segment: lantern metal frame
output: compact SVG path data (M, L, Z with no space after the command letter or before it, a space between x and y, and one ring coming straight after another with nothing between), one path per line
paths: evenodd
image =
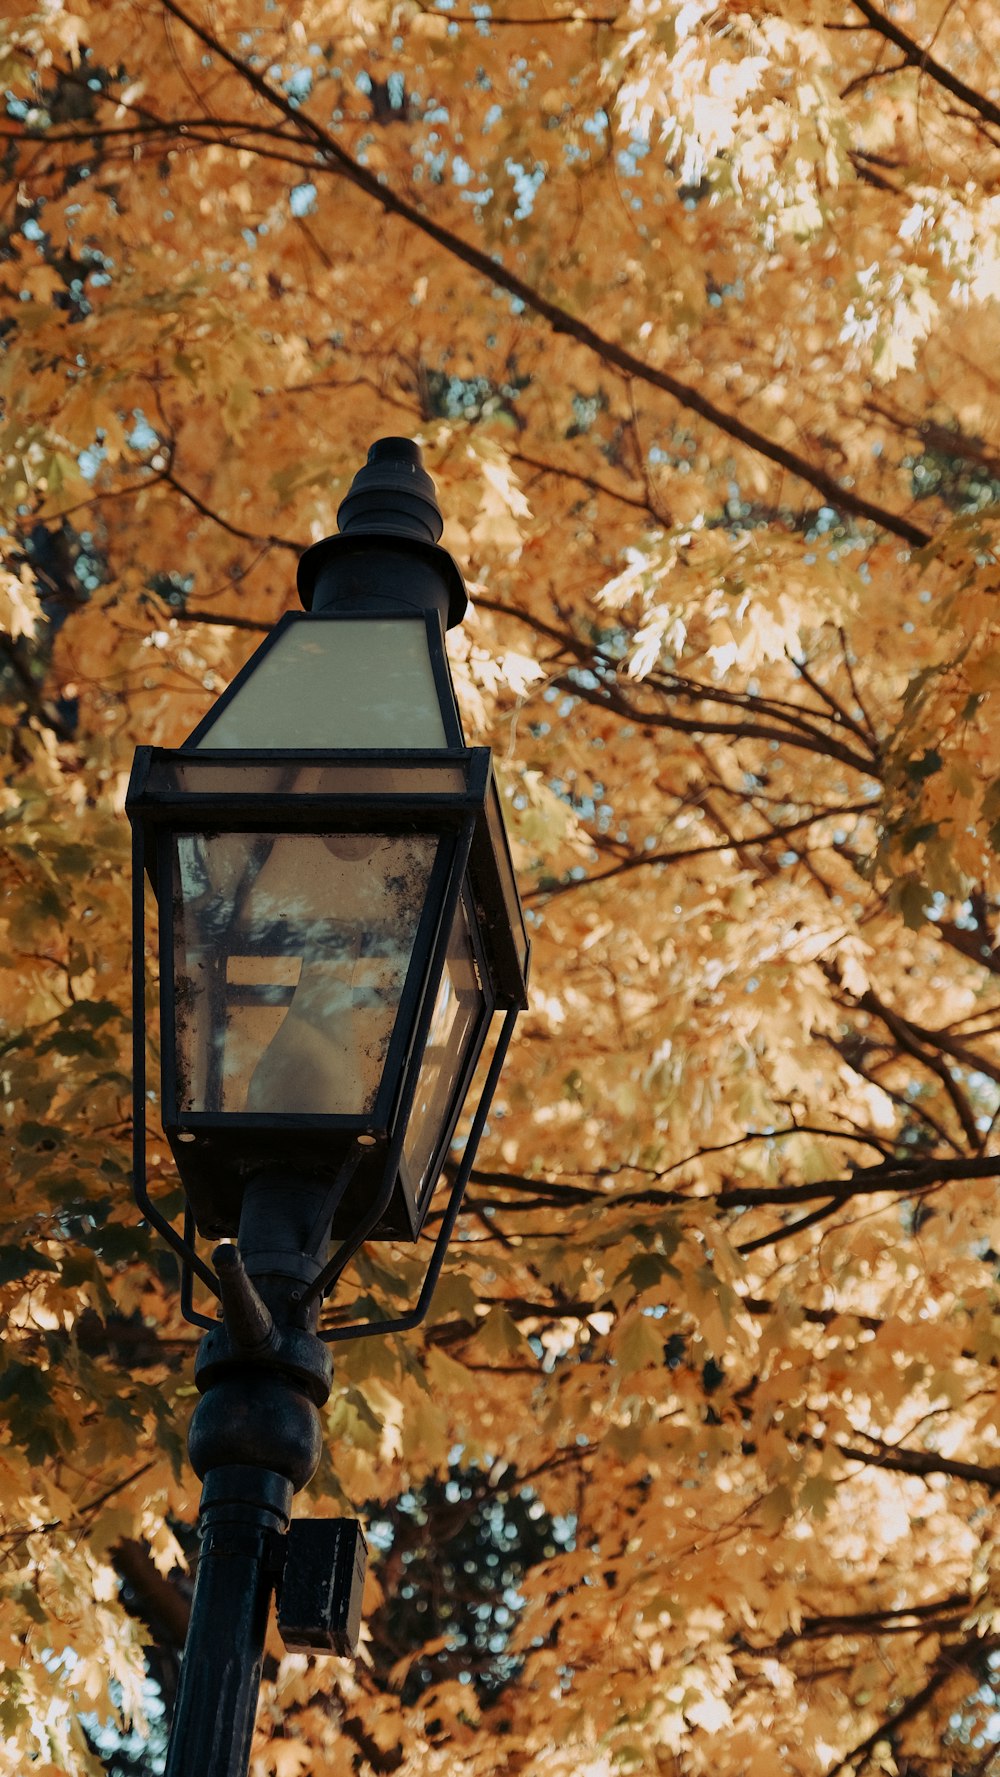
M362 1243L372 1237L416 1239L424 1222L497 1011L506 1013L418 1302L407 1315L325 1329L319 1335L331 1342L416 1325L427 1311L518 1012L525 1005L529 950L488 748L247 750L195 744L206 720L182 749L138 748L126 803L133 830L133 923L136 965L134 1049L134 1191L139 1207L182 1259L182 1312L197 1326L215 1325L193 1306L193 1277L218 1296L218 1281L196 1251L195 1234L235 1236L248 1168L239 1158L239 1143L253 1138L253 1170L303 1171L326 1180L328 1226L343 1245L303 1292L302 1309L331 1290ZM370 1111L358 1115L278 1112L182 1111L178 1108L174 1003L173 859L175 837L190 834L429 834L439 839L377 1094ZM466 1037L462 1065L453 1079L421 1192L407 1174L403 1147L460 898L464 907L483 1002ZM187 1194L182 1234L149 1198L145 1160L145 976L146 932L144 880L149 875L158 906L163 1126ZM277 791L266 783L303 774L336 787ZM188 1189L205 1154L217 1180L203 1191ZM237 1145L228 1180L224 1178L226 1141ZM251 777L264 778L265 788L246 789Z

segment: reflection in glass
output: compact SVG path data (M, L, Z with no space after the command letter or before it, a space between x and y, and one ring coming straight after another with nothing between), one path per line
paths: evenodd
M446 964L440 984L403 1149L404 1157L418 1204L426 1186L442 1135L449 1138L448 1111L482 1014L484 1003L465 907L461 904L451 933Z
M216 833L177 835L174 871L175 978L179 1110L296 1114L363 1114L373 1109L439 842L435 835L341 835Z

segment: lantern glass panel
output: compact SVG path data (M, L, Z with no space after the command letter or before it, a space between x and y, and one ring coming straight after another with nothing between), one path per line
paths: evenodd
M403 1148L404 1159L417 1203L427 1188L442 1138L450 1138L449 1113L456 1087L486 1010L465 906L461 901L449 941L447 958L438 991Z
M435 835L221 833L177 834L174 855L174 983L178 1112L367 1115L374 1107L440 839Z
M195 744L205 748L358 749L391 745L415 748L438 748L448 746L439 690L430 656L427 625L422 617L374 619L298 615L263 646L249 674L216 706Z

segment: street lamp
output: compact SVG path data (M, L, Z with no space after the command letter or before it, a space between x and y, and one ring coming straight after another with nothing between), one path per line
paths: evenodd
M524 1007L529 951L488 748L465 747L444 646L444 628L461 621L467 599L458 566L438 544L443 521L414 443L385 438L373 446L338 514L340 532L305 551L297 575L304 611L285 615L180 750L138 748L126 803L133 833L135 1196L144 1214L181 1257L183 1313L204 1330L194 1372L202 1395L188 1436L192 1463L204 1483L199 1522L202 1547L166 1777L245 1777L271 1596L286 1644L346 1652L356 1644L365 1545L354 1523L289 1521L292 1495L312 1478L321 1450L319 1411L331 1389L331 1343L415 1326L428 1309L518 1011ZM481 1063L486 1074L418 1300L407 1313L319 1326L320 1307L366 1239L418 1239ZM158 907L162 1123L186 1197L180 1232L149 1198L145 1161L145 876ZM217 1300L214 1319L194 1305L195 1279ZM219 1242L208 1265L198 1236Z

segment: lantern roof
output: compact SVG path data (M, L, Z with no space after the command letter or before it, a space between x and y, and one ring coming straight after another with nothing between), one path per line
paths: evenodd
M338 510L339 534L320 540L305 551L299 562L297 581L301 600L306 610L438 610L445 628L460 624L467 608L467 595L461 571L451 555L437 545L444 526L432 479L423 467L419 445L408 439L391 437L375 441Z

